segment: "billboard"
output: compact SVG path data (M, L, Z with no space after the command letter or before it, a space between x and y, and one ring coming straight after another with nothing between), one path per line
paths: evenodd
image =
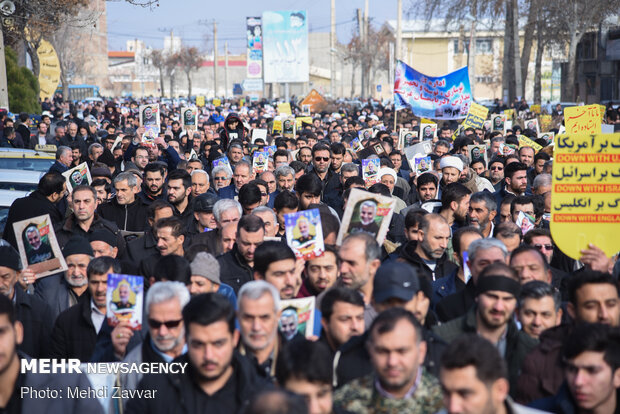
M246 78L262 78L263 52L263 46L261 17L247 17L246 20L247 44L247 62L246 66L247 72Z
M308 31L307 16L306 11L281 11L275 12L269 11L263 13L262 18L264 61L263 59L264 82L269 83L300 82L309 82Z

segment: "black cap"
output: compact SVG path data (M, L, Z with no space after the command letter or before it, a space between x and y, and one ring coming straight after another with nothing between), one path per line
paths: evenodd
M80 237L72 237L66 244L62 250L63 255L66 259L69 256L77 254L83 254L91 256L95 256L89 242L86 238Z
M373 286L373 297L376 303L381 303L391 298L396 298L409 302L420 289L420 284L416 272L410 265L399 262L390 262L380 266L375 274Z
M0 245L0 266L9 268L18 271L22 270L22 265L19 253L12 246L5 243L6 244Z
M214 204L220 199L216 196L211 194L201 194L194 199L194 212L201 212L212 213Z
M102 228L95 230L89 234L89 242L96 241L100 241L104 242L113 247L117 247L117 239L116 235L109 230Z

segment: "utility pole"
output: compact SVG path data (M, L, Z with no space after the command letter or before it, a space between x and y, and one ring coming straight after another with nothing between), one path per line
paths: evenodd
M2 28L0 26L0 107L3 108L9 109L8 93L7 76L6 69L5 56L3 36Z
M364 21L364 50L367 51L369 50L369 7L369 0L365 0ZM365 80L365 84L364 95L368 95L370 98L370 85L369 87L370 82L369 75L370 75L369 70L369 66L366 61L364 63L365 67L364 70L366 73L364 78Z
M364 40L364 27L362 14L361 9L357 9L358 31L359 32L360 44L363 44ZM361 71L361 88L360 97L363 98L364 93L364 89L365 75L363 57L360 63L361 63L360 67ZM354 66L351 70L355 70Z
M228 83L229 79L228 74L228 42L225 42L225 77L224 94L224 98L228 97L227 96L228 89Z
M214 97L218 96L217 92L218 86L218 79L217 75L218 67L218 56L217 33L217 24L215 20L213 21L214 51Z
M396 47L395 56L397 61L402 59L401 52L402 54L402 46L401 42L402 34L402 0L397 0L397 17L396 40Z
M335 65L336 31L336 27L335 6L336 0L331 0L331 21L330 44L330 90L331 98L334 99L335 97L335 79L336 73Z

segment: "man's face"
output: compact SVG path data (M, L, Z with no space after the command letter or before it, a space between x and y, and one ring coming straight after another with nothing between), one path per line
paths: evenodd
M547 329L560 325L562 313L561 308L556 312L554 300L551 296L545 296L539 299L529 298L524 300L519 307L517 314L522 326L523 331L532 337L538 339L541 333Z
M7 314L2 314L0 317L0 372L4 373L8 370L10 365L14 362L17 357L17 346L22 343L23 337L23 329L20 322L11 323Z
M187 328L188 332L187 337L188 351L187 353L192 366L201 381L205 381L214 382L228 372L232 359L234 350L237 345L239 335L238 331L230 332L227 323L222 320L203 326L196 323L190 323Z
M534 155L534 151L532 148L528 147L523 147L519 152L519 156L520 162L521 162L527 166L528 168L532 166L533 162Z
M300 209L304 210L308 209L308 206L312 204L319 204L320 202L320 194L315 195L307 192L302 192L304 193L299 194Z
M248 166L244 164L238 165L235 169L233 176L233 181L234 179L235 186L238 190L244 185L248 183L250 179L250 172Z
M514 209L514 213L513 211L512 218L513 222L516 222L519 214L521 211L525 214L529 215L533 217L535 216L534 211L534 207L532 203L527 203L529 204L515 204Z
M506 325L507 324L513 313L516 307L516 298L511 293L500 291L492 290L479 294L476 299L478 306L477 312L481 322L489 329L496 329Z
M278 229L277 223L275 221L275 215L268 211L262 211L264 212L253 213L258 216L263 220L265 227L265 237L275 237L276 233Z
M243 157L243 151L241 148L237 147L232 147L229 152L229 157L233 164L234 164L240 161Z
M246 297L242 297L239 303L238 318L242 341L244 345L253 351L261 351L273 345L277 335L279 313L275 308L274 302L272 296L268 293L262 294L262 296L255 300Z
M536 173L539 174L543 173L544 167L546 160L542 159L538 159L537 161L536 159L535 165L534 163Z
M149 328L150 337L156 348L163 352L167 352L184 345L185 331L180 303L177 298L173 298L163 302L150 304L148 312ZM167 322L172 325L177 325L172 327L167 327L163 322Z
M114 247L103 241L98 240L94 240L90 242L95 258L103 256L107 256L115 258L117 254L118 248Z
M187 189L184 187L182 179L174 179L168 181L167 189L168 193L168 200L171 204L175 205L179 205L186 199L188 195L192 188Z
M299 154L299 160L304 163L308 165L311 162L312 158L312 154L310 149L306 147L303 147L307 149L300 149Z
M471 225L477 228L483 232L495 217L495 211L490 212L483 200L478 202L470 202L469 209L469 216Z
M222 171L220 171L214 175L214 185L216 190L218 190L225 187L229 185L231 180L227 178L226 172Z
M429 231L425 232L419 229L418 232L419 233L418 237L422 240L421 247L427 256L432 260L436 260L442 257L448 245L449 240L451 236L450 233L450 228L448 224L443 222L432 222L428 230Z
M276 191L276 179L274 174L270 172L266 172L261 175L261 178L267 183L268 189L268 193L272 193Z
M294 259L286 259L284 260L276 261L269 264L264 276L265 281L275 286L278 291L279 291L281 299L293 299L298 290L298 288L301 284L301 280L299 276L295 271L295 265L296 263Z
M489 175L492 181L496 183L500 181L504 178L504 167L502 163L496 162L492 164L491 164L489 168Z
M436 145L434 151L434 153L440 157L441 157L447 153L449 149L449 148L446 147L442 145Z
M299 379L295 377L291 377L283 385L285 389L301 396L305 398L308 409L308 413L315 414L332 414L333 400L333 393L331 383L312 382L305 379Z
M284 230L285 228L285 224L284 217L286 214L290 214L298 211L297 208L293 209L292 209L285 207L280 210L280 211L276 212L278 223L280 230Z
M333 306L332 314L328 321L324 318L320 321L331 345L335 350L348 341L351 337L361 335L364 331L365 327L364 314L364 307L340 301L336 301Z
M451 167L446 167L442 169L442 174L443 180L446 185L453 183L458 182L460 176L460 172L457 168Z
M476 162L478 163L473 164L472 168L477 175L480 176L484 173L485 169L484 163L480 162Z
M19 275L19 272L8 267L0 266L0 294L1 294L11 299L13 298L14 290L14 286L16 282Z
M390 159L392 162L396 171L398 171L402 165L402 158L400 154L393 154L395 155L390 155Z
M102 274L91 274L91 275L88 281L88 288L92 299L96 307L103 310L106 306L107 280L107 274L110 273L114 273L110 267L106 273Z
M89 191L80 191L72 193L72 207L74 214L78 221L82 222L91 219L94 215L97 204L93 194Z
M458 221L464 221L466 218L469 211L470 198L470 194L467 194L458 202L456 210L454 211L454 215Z
M553 255L553 243L550 237L543 235L532 237L531 241L532 241L531 245L540 251L545 257L547 264L551 262Z
M73 287L82 287L88 284L87 274L87 268L90 261L90 256L83 254L74 254L66 257L66 261L68 269L65 273L65 279L68 284Z
M29 243L34 249L38 249L41 245L41 241L39 232L38 231L33 229L33 230L28 231L26 235Z
M134 162L139 169L143 170L146 165L148 164L149 160L149 154L147 150L145 149L137 149L135 153L134 160Z
M163 187L164 180L160 170L145 173L145 182L148 190L150 194L155 195L159 195Z
M344 154L332 154L331 157L331 165L333 170L338 171L341 167L343 163L344 158Z
M291 174L284 176L285 175L280 176L277 180L278 186L281 190L287 190L292 191L294 187L295 183L295 180L292 174Z
M374 275L378 266L372 262L368 262L365 253L365 246L363 241L356 239L352 239L343 243L338 253L341 260L340 271L341 277L340 282L345 286L356 291L369 282Z
M191 179L192 185L192 195L195 197L199 195L207 192L209 188L209 182L205 174L199 173L192 175Z
M620 370L614 372L604 358L604 352L584 351L571 360L567 361L565 369L565 378L569 389L575 401L577 408L576 412L600 412L601 407L609 406L615 399L616 391L620 386ZM611 412L615 408L609 407Z
M576 292L575 299L575 304L569 302L567 308L569 315L574 319L581 322L594 323L601 323L613 326L618 326L620 314L620 302L615 286L604 283L591 283L582 285Z
M122 181L114 182L114 186L116 190L116 198L119 205L127 205L133 203L135 200L135 187L130 187L127 180Z
M437 188L435 184L433 183L428 183L421 185L418 189L418 193L420 198L422 202L428 201L436 198Z
M509 187L510 190L516 194L520 194L524 193L527 187L527 174L525 170L521 170L513 173L513 178L505 177L506 183Z
M166 256L172 254L178 254L182 249L184 238L183 236L175 237L172 233L172 227L163 227L156 230L157 248L162 256Z
M211 229L215 229L217 226L214 215L211 211L211 213L207 212L194 212L194 216L198 222L202 227Z
M487 249L478 249L476 255L473 259L470 257L468 261L468 265L472 274L475 284L477 281L478 275L489 265L493 263L498 262L506 263L506 259L501 249L496 247L492 247Z
M73 149L71 153L72 159L71 157L71 161L73 161L77 162L80 160L81 156L81 154L80 149Z
M391 331L380 334L375 331L371 332L368 345L368 349L371 361L382 387L388 392L403 391L414 385L418 371L424 360L426 353L426 342L417 343L416 334L413 325L401 318Z
M92 149L91 160L96 161L103 153L103 148L99 147L96 147Z
M327 172L330 164L330 150L321 150L315 152L312 159L313 165L316 171L321 174Z
M341 172L341 183L344 184L348 178L355 176L359 176L358 175L357 171L348 171L346 172Z
M253 264L254 253L257 247L263 242L264 236L264 230L260 230L256 232L248 232L242 228L239 231L239 235L236 242L237 243L237 247L240 253L244 258L248 264Z
M336 255L331 252L325 252L322 256L308 261L306 264L306 274L308 282L317 292L321 292L332 287L335 283L338 277L338 268Z
M390 191L390 193L392 193L395 185L395 180L391 175L387 174L381 177L381 183L387 186Z
M375 217L375 208L369 205L364 205L361 207L360 216L360 220L363 225L366 225L371 224Z
M510 207L511 209L510 203L505 203L500 206L500 223L509 222L507 221L512 221L512 217L510 211Z
M69 134L71 137L75 137L78 131L78 128L76 124L72 123L70 124L69 125L68 130Z
M233 248L236 241L236 237L237 227L236 222L229 224L223 226L220 231L220 238L222 246L222 252L225 253L229 251Z
M491 385L487 385L478 378L476 368L472 364L461 368L449 369L441 369L440 374L440 380L443 391L443 401L446 411L451 414L490 414L501 412L500 408L504 403L507 393L508 388L504 379L498 380ZM504 382L503 387L498 383Z
M206 278L202 276L196 275L191 275L190 278L189 290L191 295L197 295L202 293L217 292L220 285L213 282Z
M542 281L546 283L551 283L551 271L545 269L545 264L541 256L535 252L529 251L524 251L511 258L510 262L510 266L517 271L519 275L520 283L524 284L531 281Z

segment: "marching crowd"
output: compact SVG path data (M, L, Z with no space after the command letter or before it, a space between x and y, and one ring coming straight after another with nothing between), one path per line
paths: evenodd
M85 386L82 376L21 373L21 358L76 358L83 362L188 362L185 374L121 374L114 383L122 390L157 390L154 398L123 398L107 409L111 412L138 413L466 413L620 413L620 298L618 282L619 264L591 243L577 261L565 255L555 244L549 229L554 146L515 120L508 130L460 129L455 121L442 122L431 140L433 170L417 175L399 142L399 129L419 130L421 120L402 110L395 122L393 109L371 102L357 108L345 105L310 115L291 136L271 132L276 110L266 102L225 101L222 106L198 108L196 127L183 129L178 105L160 103L160 134L146 143L136 101L71 104L58 99L43 102L45 111L35 127L27 114L0 116L0 145L21 148L56 145L55 162L30 195L16 200L10 208L0 253L0 412L102 412L102 406L95 399L21 399L19 387ZM34 268L23 266L12 224L48 213L68 270L40 278ZM351 188L359 188L397 200L385 240L380 245L374 236L360 230L335 245ZM109 273L143 276L146 289L143 328L135 331L123 321L113 328L106 323L106 282ZM286 244L284 215L308 209L319 209L326 252L305 262ZM285 326L281 300L312 296L316 298L316 334L308 339ZM363 148L380 148L363 156L380 159L379 182L369 185L361 176L361 154L350 146L360 131L371 128L374 134L360 138ZM66 171L85 162L93 180L67 191ZM253 151L275 145L267 170L256 175L251 162ZM487 153L471 160L467 145L486 144ZM45 248L35 230L26 237L32 249ZM544 149L519 146L519 135L528 136ZM527 104L515 103L517 117L526 119ZM254 129L269 129L267 138L251 139ZM533 229L515 223L524 215L532 218ZM614 124L619 112L610 106L606 119ZM561 125L562 112L553 118ZM292 103L293 114L302 110Z

